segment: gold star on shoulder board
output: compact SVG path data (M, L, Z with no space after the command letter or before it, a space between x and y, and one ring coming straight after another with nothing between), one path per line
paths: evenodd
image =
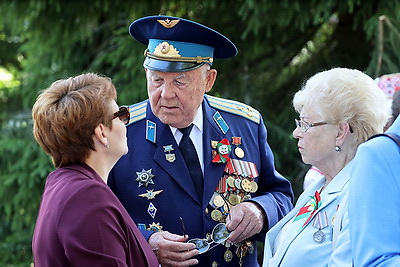
M153 199L155 199L155 196L161 193L163 190L154 191L154 189L150 189L152 190L147 190L146 189L147 193L139 194L138 196L142 197L146 197L148 200Z

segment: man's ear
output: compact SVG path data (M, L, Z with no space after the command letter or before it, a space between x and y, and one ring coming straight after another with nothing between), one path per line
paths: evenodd
M209 92L212 88L215 82L217 75L217 70L215 69L209 69L211 70L207 70L206 83L206 88L205 92Z
M101 122L95 129L94 132L94 136L95 140L96 140L101 144L106 147L108 144L107 136L105 132L106 128Z

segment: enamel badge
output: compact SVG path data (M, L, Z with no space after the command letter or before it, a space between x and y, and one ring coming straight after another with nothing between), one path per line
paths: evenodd
M170 152L174 151L174 149L172 145L173 144L169 145L163 146L165 154L165 157L167 161L172 163L173 162L176 160L175 154Z
M146 190L146 193L140 194L138 195L141 197L145 197L149 200L151 199L155 199L155 196L161 193L164 190L160 190L154 191L154 189L150 189L152 190Z
M139 184L138 188L139 187L143 185L146 187L150 184L154 184L153 180L152 179L155 175L151 174L152 170L153 169L145 170L143 168L141 172L136 172L137 176L136 180Z

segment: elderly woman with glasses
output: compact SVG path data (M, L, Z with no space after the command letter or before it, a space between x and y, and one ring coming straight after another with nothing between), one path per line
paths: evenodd
M357 147L371 136L381 132L389 116L390 108L383 93L372 79L358 70L342 68L335 68L330 70L318 73L309 79L303 88L295 94L293 102L294 108L301 115L295 120L296 126L293 135L298 141L298 148L304 163L316 166L324 175L309 186L299 198L294 209L273 227L269 231L266 236L264 255L264 266L352 266L349 232L347 205L349 174Z
M92 73L88 73L55 82L38 96L32 110L33 122L33 131L35 138L40 145L51 157L54 165L57 169L48 175L45 186L34 232L32 247L35 266L159 266L155 255L123 206L106 184L109 172L119 158L128 152L125 125L129 122L130 112L127 107L118 108L116 101L116 90L110 79Z

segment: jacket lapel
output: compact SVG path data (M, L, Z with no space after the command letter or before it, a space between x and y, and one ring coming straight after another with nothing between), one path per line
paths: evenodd
M300 208L304 207L307 203L312 195L314 195L315 191L320 189L325 182L325 178L321 177L318 181L308 187L301 195L298 200L294 209L293 209L283 218L274 226L267 232L266 239L266 248L264 258L267 262L273 256L272 253L274 247L274 243L279 233L282 229L286 223L290 223L289 221L293 220ZM289 244L299 235L304 228L299 231L292 231L288 233L289 237L285 239L285 243L280 245L287 249L289 248ZM286 249L280 253L275 255L276 259L276 262L281 262L282 257L286 254Z
M196 191L188 170L185 166L186 166L185 162L169 126L162 123L152 112L150 107L150 103L148 103L146 114L147 123L146 124L146 142L153 142L156 146L156 150L153 159L188 195L200 204ZM175 160L167 160L168 154L173 154ZM162 179L164 177L158 177Z
M324 194L321 197L321 205L318 209L318 212L314 213L309 221L306 226L299 231L289 233L290 237L285 240L287 240L284 244L280 244L285 248L289 248L289 244L302 232L309 223L311 223L316 214L321 211L336 199L340 194L348 182L350 177L349 172L351 168L352 162L351 162L342 169L330 183L325 190ZM295 208L292 210L267 233L266 239L266 243L267 249L266 248L264 259L267 260L271 258L274 244L274 242L279 232L286 223L294 218L301 207L304 207L307 203L312 195L314 195L315 191L321 188L325 181L325 177L321 177L318 181L311 185L302 194L299 198ZM282 258L285 254L286 250L275 256L277 260L276 262L280 262Z

